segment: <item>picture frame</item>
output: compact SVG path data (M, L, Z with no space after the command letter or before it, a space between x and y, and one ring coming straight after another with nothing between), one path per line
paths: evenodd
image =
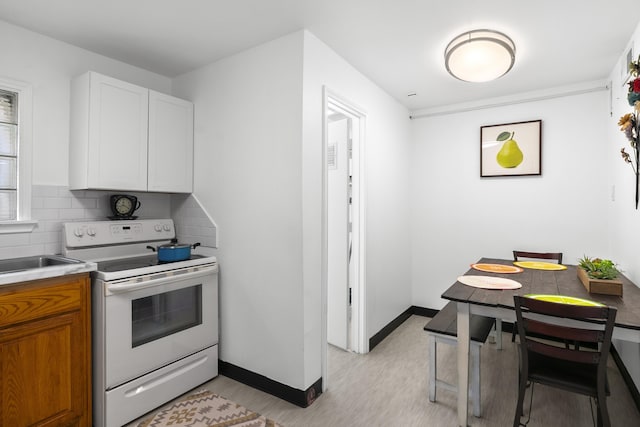
M542 156L541 143L542 120L533 120L511 123L481 126L480 131L480 177L492 177L542 175L541 163Z

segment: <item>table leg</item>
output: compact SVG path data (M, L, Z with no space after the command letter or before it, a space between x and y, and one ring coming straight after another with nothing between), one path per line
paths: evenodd
M458 378L458 426L463 427L467 427L468 415L469 373L470 351L470 308L468 303L457 302L457 337L458 341L457 350Z
M436 337L430 334L429 335L428 339L429 353L429 378L428 383L429 393L429 401L434 402L436 401L436 393L437 371L437 353L436 355L437 348Z

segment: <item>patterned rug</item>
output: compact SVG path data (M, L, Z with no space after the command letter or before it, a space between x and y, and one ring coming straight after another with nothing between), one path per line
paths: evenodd
M160 410L150 418L139 423L137 427L268 427L283 427L278 424L227 399L206 390L202 390L177 401L168 408Z

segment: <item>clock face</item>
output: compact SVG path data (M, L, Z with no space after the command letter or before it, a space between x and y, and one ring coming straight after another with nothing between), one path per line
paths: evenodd
M114 216L118 219L129 218L134 219L131 214L140 207L140 203L135 196L127 195L112 195L110 199L110 205Z
M121 215L129 215L133 210L133 205L132 201L128 198L122 197L117 200L115 204L115 208L117 213Z

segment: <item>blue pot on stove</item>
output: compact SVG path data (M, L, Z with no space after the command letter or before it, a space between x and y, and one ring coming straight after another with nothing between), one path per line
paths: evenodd
M177 239L172 239L170 243L164 244L156 247L150 246L146 247L157 253L158 262L173 262L187 260L191 258L191 249L195 249L201 243L189 244L182 244L178 243Z

